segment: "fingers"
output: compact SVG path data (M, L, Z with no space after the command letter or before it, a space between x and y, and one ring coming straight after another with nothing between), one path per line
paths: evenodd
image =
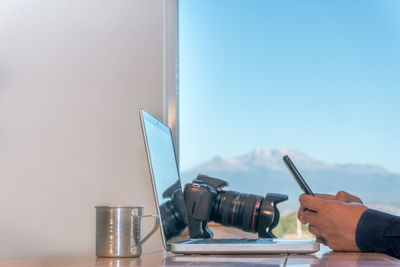
M304 224L305 224L303 216L305 211L305 208L301 207L300 207L298 211L298 212L297 216L301 223Z
M315 193L316 197L327 200L335 200L336 197L334 195L328 194L322 194L316 193L316 195Z
M320 223L320 215L319 217L318 213L311 211L305 211L303 215L303 219L304 223L308 223L312 225L319 225Z
M321 236L317 236L316 238L317 242L321 243L325 245L327 245L327 241L325 240L326 239Z
M310 195L302 194L300 197L299 202L300 200L300 205L306 209L307 209L318 212L319 210L323 209L324 206L326 202L325 200L321 199L311 196Z
M340 191L338 192L337 192L336 196L336 200L344 202L347 202L348 201L350 196L353 196L348 193L344 191Z
M310 223L309 219L310 220L315 220L315 212L312 214L314 215L309 215L310 211L318 211L322 208L322 204L320 199L308 195L302 194L300 197L300 203L301 205L298 211L298 212L297 216L301 223L303 224Z
M363 203L360 198L349 193L345 191L340 191L335 194L337 195L315 193L315 196L321 199L328 200L335 200L347 203L356 202L363 204Z
M321 234L320 230L317 226L310 224L309 225L308 229L310 233L314 234L316 236L320 236Z
M325 244L323 245L327 245L327 241L326 240L322 235L323 234L322 232L317 226L313 225L310 224L308 228L310 233L314 234L316 236L316 240L320 243Z
M336 200L341 201L347 203L355 202L363 204L363 203L360 198L357 197L344 191L338 191L336 195Z

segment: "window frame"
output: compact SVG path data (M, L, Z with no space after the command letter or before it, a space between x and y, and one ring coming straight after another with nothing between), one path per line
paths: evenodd
M163 35L163 101L164 99L163 108L163 120L171 129L175 147L175 152L178 164L179 166L179 91L178 68L179 68L178 61L178 0L163 0L163 7L164 24Z

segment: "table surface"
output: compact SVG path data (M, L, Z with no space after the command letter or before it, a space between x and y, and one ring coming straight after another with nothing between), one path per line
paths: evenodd
M39 267L56 266L65 267L74 266L81 267L99 266L106 267L144 266L148 267L155 266L252 266L400 266L400 261L384 254L374 253L360 253L334 252L325 246L321 246L321 250L315 254L307 255L294 255L290 254L272 255L178 255L168 252L162 251L145 254L140 258L97 258L94 256L84 256L70 255L22 259L0 262L0 267L18 267L22 266Z
M138 258L98 258L93 255L65 255L45 257L40 257L28 259L20 259L0 262L0 267L51 267L55 266L60 267L89 267L93 266L110 267L121 267L144 266L148 267L157 266L259 266L359 266L400 266L400 260L384 254L376 253L360 253L334 252L322 244L320 251L316 253L307 255L285 254L273 255L269 254L261 255L181 255L163 251L148 253L143 253L142 257ZM234 228L223 227L217 224L209 223L215 238L256 238L257 234L246 233Z

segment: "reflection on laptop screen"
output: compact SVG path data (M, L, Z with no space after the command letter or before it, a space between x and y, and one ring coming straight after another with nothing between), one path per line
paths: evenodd
M163 233L166 241L189 240L188 233L186 228L187 224L186 214L181 187L174 149L171 132L169 128L149 113L142 109L142 118L147 149L152 173L153 183L158 201L160 215L163 228Z

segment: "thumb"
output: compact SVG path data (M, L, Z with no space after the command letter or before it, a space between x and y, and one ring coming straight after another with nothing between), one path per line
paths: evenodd
M302 194L299 199L301 206L307 209L318 212L318 211L322 209L325 204L326 201L322 199L314 197L310 195Z

